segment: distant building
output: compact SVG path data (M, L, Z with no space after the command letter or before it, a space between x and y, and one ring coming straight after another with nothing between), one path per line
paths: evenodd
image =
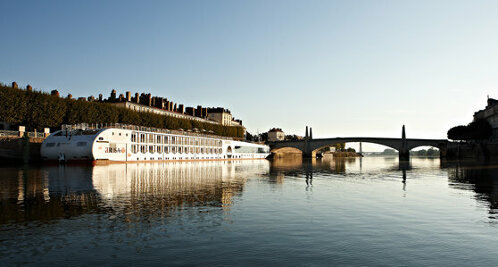
M222 125L232 126L232 120L233 118L231 113L230 110L222 108L223 107L219 107L215 108L208 108L207 111L207 118L212 121L214 121Z
M268 131L268 141L283 141L285 138L285 133L279 128L273 128Z
M478 111L474 113L474 121L478 120L483 119L487 120L491 126L493 131L493 136L492 134L491 141L497 142L498 140L498 100L492 98L488 98L486 108L483 110Z
M148 106L131 102L117 102L113 103L109 104L119 107L123 107L134 111L144 112L148 112L166 116L197 121L209 123L216 124L216 122L212 121L202 118L178 112L170 111L163 109L157 108L152 106ZM182 107L183 109L183 104ZM187 110L189 109L188 107Z

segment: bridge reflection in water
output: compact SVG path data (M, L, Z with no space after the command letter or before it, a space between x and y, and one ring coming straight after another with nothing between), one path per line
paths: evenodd
M186 207L210 207L222 212L230 209L233 197L242 191L248 175L266 175L268 170L268 161L231 161L229 162L192 162L158 163L114 164L103 166L48 166L24 168L3 168L3 176L0 180L0 224L16 223L32 221L47 222L56 219L68 218L85 214L105 213L125 216L128 221L138 218L174 216L176 210Z

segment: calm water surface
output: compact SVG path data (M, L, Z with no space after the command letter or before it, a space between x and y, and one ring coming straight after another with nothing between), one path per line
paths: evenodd
M110 265L132 264L139 265L161 264L228 265L367 265L371 266L428 265L496 266L498 262L498 166L483 167L466 164L442 163L437 159L412 159L410 164L399 164L396 158L368 158L331 161L327 159L304 163L299 159L268 161L160 163L146 164L118 164L106 166L50 166L0 167L0 259L2 264L71 265L105 264Z

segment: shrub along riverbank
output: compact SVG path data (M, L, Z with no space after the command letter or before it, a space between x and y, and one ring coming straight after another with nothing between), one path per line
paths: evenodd
M40 131L47 126L53 130L59 129L62 124L67 124L88 123L92 124L103 123L121 123L149 127L161 128L174 130L181 129L187 130L196 128L200 130L212 131L216 135L239 138L243 138L244 134L243 128L238 126L222 126L222 125L177 118L150 113L133 111L128 109L113 106L107 103L95 102L62 98L42 92L22 90L0 84L0 120L14 125L23 125L27 127L27 130L36 130Z

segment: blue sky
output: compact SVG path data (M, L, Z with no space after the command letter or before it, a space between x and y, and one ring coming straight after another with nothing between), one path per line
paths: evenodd
M58 89L63 95L70 93L75 96L108 95L111 90L153 93L187 105L222 106L229 108L236 117L242 119L250 132L266 131L271 127L281 127L287 133L304 134L305 125L313 126L314 137L353 136L400 136L401 126L406 123L408 137L429 137L444 138L449 127L470 122L474 111L484 108L487 94L498 99L498 1L97 1L2 1L0 21L0 81L6 83L32 84L36 88L44 90Z

